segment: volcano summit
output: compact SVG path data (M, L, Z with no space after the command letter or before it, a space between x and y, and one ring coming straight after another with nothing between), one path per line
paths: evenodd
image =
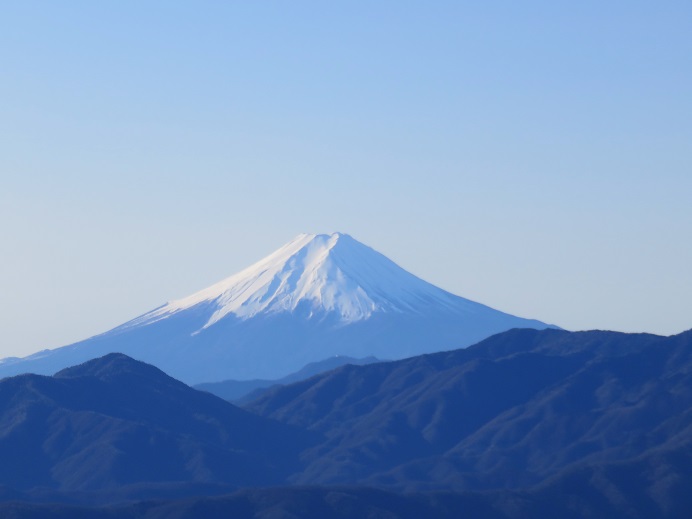
M336 355L393 359L467 346L496 333L513 328L547 328L545 323L513 316L449 293L412 275L381 254L344 233L302 234L267 257L235 275L187 297L170 302L105 333L65 347L43 351L22 359L10 358L0 361L0 377L27 372L46 374L113 352L120 352L154 365L188 384L229 379L278 378L307 364Z

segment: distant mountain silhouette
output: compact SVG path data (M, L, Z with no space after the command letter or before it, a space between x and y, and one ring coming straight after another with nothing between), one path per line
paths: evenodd
M516 518L531 517L688 518L692 513L692 331L670 337L597 331L572 333L558 330L510 330L465 349L361 366L347 365L293 384L273 388L243 409L174 380L157 369L116 353L63 371L52 377L24 375L0 381L0 502L0 517L63 517L133 519L216 517L451 517ZM113 503L146 498L158 501L134 505ZM110 504L107 508L89 509L69 504ZM45 504L16 503L29 500Z
M205 383L192 386L196 389L209 392L229 401L242 401L246 398L257 398L268 388L274 386L285 385L304 380L313 376L348 364L357 365L363 365L375 363L381 360L374 357L356 358L337 355L314 363L310 363L298 371L284 377L273 380L256 379L252 380L229 380L213 383Z
M290 386L275 388L245 407L250 411L326 435L328 442L304 454L305 469L290 480L300 484L362 484L421 489L429 488L468 489L521 488L536 485L561 472L585 464L633 461L641 456L671 450L683 453L692 446L692 331L669 338L650 335L592 331L572 333L558 330L513 330L495 336L467 349L366 366L347 366Z
M194 390L157 369L121 354L112 354L63 371L53 377L22 375L0 381L0 484L20 490L43 487L66 491L101 491L134 484L159 483L269 484L282 482L297 466L297 451L306 446L306 435L291 428L251 414L212 395Z

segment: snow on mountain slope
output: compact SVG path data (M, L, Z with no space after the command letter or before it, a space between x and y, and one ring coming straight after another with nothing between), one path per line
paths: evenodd
M433 301L442 306L452 306L452 295L412 275L381 254L341 232L328 235L302 234L269 256L240 272L190 296L171 302L128 323L124 327L145 325L203 303L212 304L214 311L202 328L208 328L231 313L244 320L262 313L294 312L303 304L310 308L309 319L317 313L334 313L343 324L369 318L375 312L397 312L414 311L423 303L428 304Z
M302 234L272 254L233 276L185 298L173 301L101 335L55 350L46 350L22 359L7 359L0 363L0 377L25 372L51 374L63 368L112 352L120 352L149 363L188 383L210 382L228 379L279 378L310 362L319 361L332 355L373 356L392 359L467 346L496 333L512 328L546 328L546 323L516 317L454 295L432 285L405 271L383 255L345 234Z

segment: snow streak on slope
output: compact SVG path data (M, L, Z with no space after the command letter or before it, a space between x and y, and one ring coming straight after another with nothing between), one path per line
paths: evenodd
M451 307L454 299L458 305L458 298L410 274L379 253L342 233L329 234L302 234L272 254L237 274L192 295L169 303L124 325L121 329L149 324L181 311L203 304L212 306L211 315L202 329L206 329L228 315L233 315L241 319L247 319L261 313L270 314L295 311L300 308L308 311L308 317L334 315L345 324L367 319L375 312L399 312L414 311L432 302L443 307Z

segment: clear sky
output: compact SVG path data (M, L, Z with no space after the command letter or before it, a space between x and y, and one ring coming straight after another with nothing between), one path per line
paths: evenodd
M385 254L409 271L452 292L508 312L574 329L596 328L674 334L692 327L692 5L690 1L484 1L75 1L23 0L0 5L0 358L64 345L106 330L167 301L190 294L249 265L302 232L344 231Z

